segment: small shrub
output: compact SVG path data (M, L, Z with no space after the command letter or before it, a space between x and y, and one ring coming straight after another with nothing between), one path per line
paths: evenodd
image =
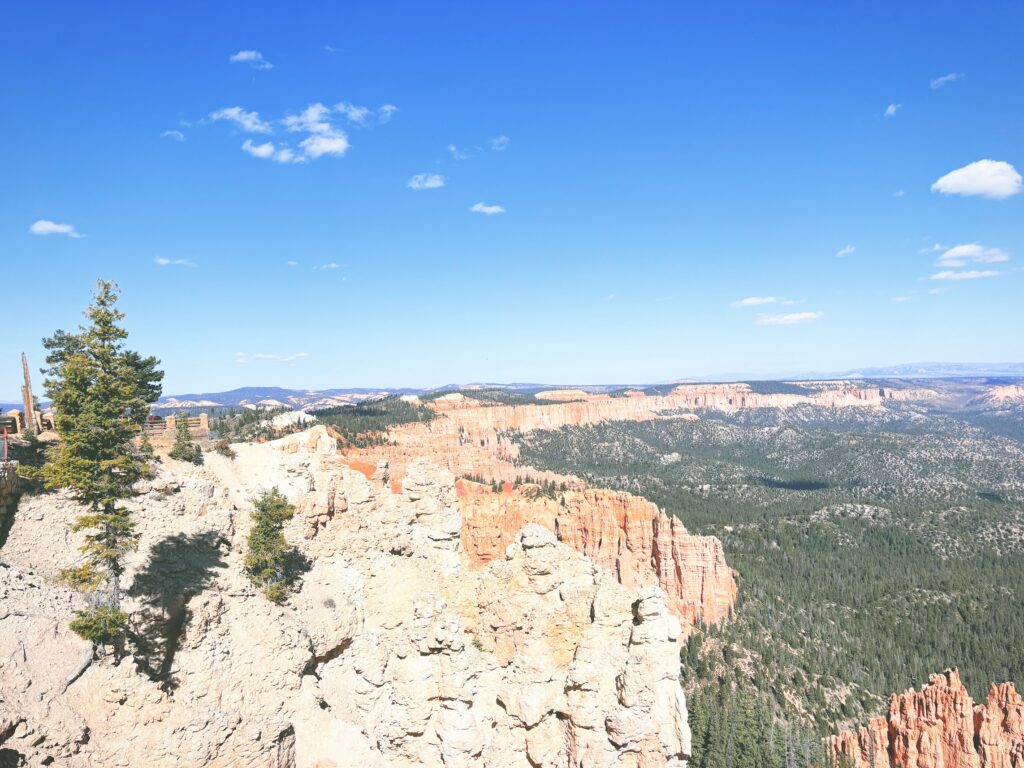
M97 644L111 644L120 639L123 635L128 623L128 614L116 607L108 605L103 605L76 612L76 616L70 623L70 629L83 638Z

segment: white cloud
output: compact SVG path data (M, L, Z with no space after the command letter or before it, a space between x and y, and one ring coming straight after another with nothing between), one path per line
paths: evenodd
M335 156L339 157L344 155L351 146L344 132L337 132L329 135L317 134L309 136L299 144L307 157L315 159L325 155Z
M303 132L311 134L300 142L299 146L303 151L304 158L315 159L325 155L342 157L351 146L345 133L330 122L331 110L320 102L309 106L298 115L289 115L282 121L289 132ZM296 158L289 149L287 161L283 158L281 162L298 162L301 158Z
M741 308L771 304L776 303L780 300L776 297L770 296L750 296L737 301L731 302L730 306L736 308Z
M439 174L417 174L410 178L406 186L411 189L416 190L422 190L442 188L445 184L445 180L443 176Z
M241 63L246 64L255 69L264 70L272 69L274 65L265 59L260 51L252 50L240 50L228 58L231 63Z
M392 104L383 104L378 110L378 121L382 124L388 123L398 110L398 107Z
M890 299L891 302L896 303L901 303L910 302L912 299L908 296L895 296Z
M254 361L281 362L293 362L297 360L310 357L309 353L303 352L288 354L254 353L237 352L233 354L235 362L241 364L245 364Z
M937 261L935 265L946 267L964 267L968 262L983 263L999 263L1009 261L1010 257L1006 252L999 248L986 247L976 243L955 246L944 251Z
M355 124L365 126L371 114L371 110L366 107L344 102L340 102L335 105L335 109L346 117L346 119Z
M275 162L283 164L296 163L302 163L306 162L306 158L295 154L293 150L285 145L283 145L279 148L269 141L262 144L255 144L250 140L247 139L242 146L242 150L255 157L263 159L270 159Z
M838 258L842 258L851 255L856 251L856 247L852 245L848 244L839 250L835 255Z
M950 83L958 81L966 76L962 73L952 73L933 79L930 83L931 89L936 90Z
M1009 162L984 159L969 164L944 175L931 185L931 190L946 194L954 194L968 196L980 196L991 199L1004 199L1020 193L1022 188L1022 177Z
M159 266L173 266L196 267L197 265L189 259L170 259L158 256L153 261Z
M210 114L210 119L216 121L228 120L244 131L252 133L271 133L271 128L269 124L261 120L257 112L248 112L238 106L223 108Z
M967 270L963 271L947 270L938 272L930 277L931 280L940 280L955 281L993 277L1000 275L1001 272L994 270Z
M286 128L290 132L329 133L334 130L329 120L330 109L319 102L310 105L298 115L288 115L282 121Z
M286 262L287 266L292 267L297 266L299 262L292 260L290 260Z
M259 145L255 144L247 138L242 145L242 150L255 157L266 159L272 157L275 151L275 145L271 142L267 142Z
M503 151L510 145L510 139L508 136L502 135L497 137L490 139L490 145L492 150L497 151Z
M327 52L332 53L336 53L340 51L340 49L330 45L329 45L324 44L323 49Z
M315 270L335 270L341 268L340 264L333 262L327 263L312 267Z
M775 315L763 315L757 319L756 324L764 326L791 325L815 321L823 317L824 312L797 312Z
M481 213L487 215L492 215L506 212L506 209L499 205L488 205L481 202L478 202L469 209L472 212Z
M161 137L171 138L178 142L186 142L186 137L182 132L178 130L167 130L162 133Z
M904 196L905 194L905 190L901 189L897 190L893 192L893 197L900 198Z
M469 158L471 154L469 150L459 149L455 144L448 144L448 150L449 152L455 160L464 160Z
M30 226L29 230L32 234L39 235L61 234L73 238L82 238L81 234L77 232L74 226L70 224L64 224L58 223L48 220L41 219L36 221Z
M887 107L884 113L886 117L891 117L895 116L898 111L902 108L902 104L890 103Z

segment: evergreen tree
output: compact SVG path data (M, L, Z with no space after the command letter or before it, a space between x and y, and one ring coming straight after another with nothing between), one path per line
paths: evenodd
M136 547L137 539L130 513L120 502L133 495L132 487L146 469L132 442L153 401L160 396L163 375L154 357L144 358L124 348L127 332L120 324L124 316L116 307L118 292L116 284L100 280L86 316L89 322L73 334L59 330L43 342L48 352L45 386L54 408L59 439L49 451L42 475L48 488L66 488L87 510L72 523L72 531L87 531L81 563L62 572L65 579L89 594L89 608L78 612L70 627L84 638L97 643L117 643L123 635L128 616L120 609L123 556Z
M188 424L188 414L183 412L176 420L176 432L174 445L167 455L172 458L198 465L203 463L203 455L200 446L193 442Z
M283 602L294 579L294 554L282 531L284 523L294 516L294 508L275 486L273 489L252 500L254 510L251 514L254 524L248 536L245 563L246 570L251 582L262 589L266 597L277 604Z

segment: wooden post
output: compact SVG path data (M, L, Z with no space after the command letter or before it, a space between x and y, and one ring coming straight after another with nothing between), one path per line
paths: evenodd
M22 389L24 408L25 429L28 434L35 435L38 431L34 399L31 387L31 380L26 354L22 353L22 359L24 382Z

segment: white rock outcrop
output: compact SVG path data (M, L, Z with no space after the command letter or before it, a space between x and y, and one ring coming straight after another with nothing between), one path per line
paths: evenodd
M500 560L473 570L460 544L460 519L452 474L417 461L409 466L398 494L391 492L385 467L368 477L339 463L321 426L276 443L236 446L236 461L212 454L201 469L168 461L133 503L142 540L129 568L133 636L124 658L92 658L89 646L65 629L81 599L54 581L60 566L74 561L77 542L65 527L76 506L59 494L23 499L0 564L0 759L66 766L245 766L249 767L518 766L683 766L690 750L686 708L679 682L678 625L658 587L632 593L541 526L526 525ZM286 533L309 563L300 588L283 607L271 604L249 585L241 571L251 495L275 485L288 494L299 510Z

